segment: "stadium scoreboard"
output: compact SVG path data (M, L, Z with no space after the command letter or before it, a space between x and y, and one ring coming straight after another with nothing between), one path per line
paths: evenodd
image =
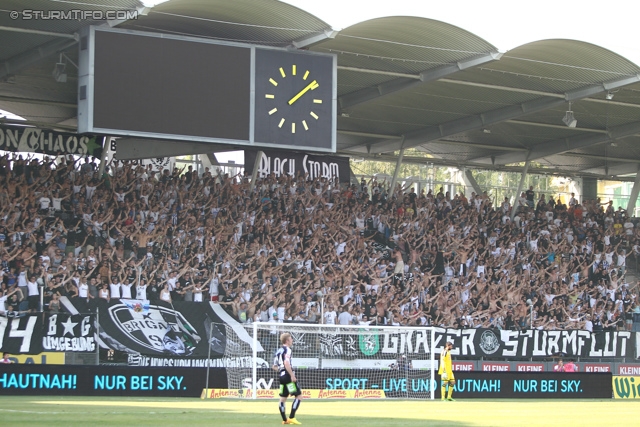
M336 55L161 34L90 26L81 34L79 46L78 125L79 132L185 141L218 143L258 148L276 148L331 152L336 152L337 64Z

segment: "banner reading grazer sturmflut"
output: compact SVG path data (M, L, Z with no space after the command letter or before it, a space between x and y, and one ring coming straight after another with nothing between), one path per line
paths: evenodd
M346 183L350 182L350 172L349 159L345 157L322 155L309 154L296 152L275 150L263 150L260 160L258 175L260 177L264 177L272 173L277 177L288 175L295 177L298 173L304 176L308 174L308 179L324 178L331 179L338 178L340 183ZM252 174L255 163L257 152L253 151L245 150L245 164L244 168L247 173Z
M103 147L104 137L95 135L84 135L73 133L68 133L32 127L5 125L0 125L0 150L15 152L28 152L52 155L65 155L69 154L81 156L92 156L97 158L101 158Z
M466 357L529 358L547 358L561 353L567 356L591 358L616 357L633 357L636 334L628 331L609 331L593 333L583 330L530 330L516 331L492 329L453 329L435 328L435 347L441 349L448 340L454 343L453 355ZM393 359L399 354L405 354L409 357L428 354L430 349L429 340L429 330L417 327L397 332L352 335L321 334L320 339L320 348L324 358L349 359Z

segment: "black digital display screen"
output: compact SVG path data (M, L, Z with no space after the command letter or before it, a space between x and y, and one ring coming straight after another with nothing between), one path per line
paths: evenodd
M196 397L201 395L206 383L206 368L98 366L50 365L26 365L5 365L0 370L0 395L52 395ZM454 398L498 398L519 399L542 398L612 398L612 373L564 373L542 372L531 373L511 372L457 372ZM440 382L437 376L430 380L421 370L409 370L405 371L362 369L303 369L296 373L302 388L333 391L356 390L382 390L386 397L413 398L428 398L433 388L436 399L440 399ZM280 383L271 369L258 369L257 384L260 389L277 389ZM209 374L209 389L226 389L228 385L226 368L211 368ZM247 376L243 381L243 387L251 387L251 371L247 370Z
M121 366L44 365L24 365L6 365L0 369L0 395L70 395L93 396L147 396L170 397L196 397L200 395L206 383L206 368L168 368L162 367L136 368ZM225 388L227 383L226 371L222 368L211 368L209 382L210 388Z
M251 51L250 47L233 46L107 31L95 31L93 128L118 130L118 134L133 132L184 136L195 140L199 137L249 141L250 123L250 109Z

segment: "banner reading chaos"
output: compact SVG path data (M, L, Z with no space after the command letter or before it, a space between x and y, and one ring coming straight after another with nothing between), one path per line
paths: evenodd
M338 178L340 183L346 183L350 182L350 172L349 159L345 157L322 155L317 155L287 151L269 150L264 150L260 159L258 174L259 177L265 177L272 173L277 177L289 175L294 177L299 174L302 176L308 175L308 179L325 178L331 180ZM245 172L252 174L258 152L245 150Z
M84 135L73 133L60 132L52 130L21 126L9 125L2 124L0 127L0 150L15 152L27 152L51 155L70 155L101 157L104 144L104 137L95 135Z

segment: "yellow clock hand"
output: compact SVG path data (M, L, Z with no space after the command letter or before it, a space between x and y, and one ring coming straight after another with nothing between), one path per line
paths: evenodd
M297 94L287 102L289 103L287 104L291 105L295 102L308 91L316 89L319 85L316 80L315 80L310 83Z

